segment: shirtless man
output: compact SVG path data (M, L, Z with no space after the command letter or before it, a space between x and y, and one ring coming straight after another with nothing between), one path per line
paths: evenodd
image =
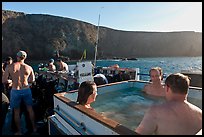
M19 51L17 54L17 62L14 63L8 66L5 71L1 82L6 83L10 74L12 82L12 88L10 94L10 107L14 109L14 118L17 128L17 132L14 134L19 135L21 135L20 116L20 104L21 100L24 102L28 111L31 122L32 122L33 132L36 132L36 127L34 123L34 113L32 107L33 102L32 101L32 95L30 87L29 89L29 84L31 84L35 79L34 73L32 67L24 63L25 58L26 60L27 55L25 51Z
M9 78L6 84L4 84L5 91L4 92L9 99L10 99L10 91L12 86L12 82ZM13 61L12 57L7 57L2 67L2 72L5 72L6 67L12 64L13 62Z
M145 135L149 134L166 135L194 135L199 132L202 128L202 110L196 106L187 101L188 90L190 82L189 78L186 76L180 73L175 73L177 74L172 74L168 76L165 82L165 92L166 96L165 96L167 101L165 103L158 105L154 105L146 112L144 117L140 124L136 129L135 131L140 134Z
M148 94L150 95L159 96L165 96L165 92L164 85L162 85L162 74L163 76L162 71L163 70L159 67L154 67L156 68L151 68L149 72L151 80L151 83L145 85L143 91Z
M47 67L49 71L56 71L56 66L54 64L54 59L50 59L49 62L48 67Z
M7 57L5 61L3 67L2 65L4 72L6 68L6 67L11 64L13 63L13 61L12 57Z
M57 62L58 60L59 67L58 71L63 71L68 72L69 70L68 71L68 66L64 61L63 63L62 59L58 59Z

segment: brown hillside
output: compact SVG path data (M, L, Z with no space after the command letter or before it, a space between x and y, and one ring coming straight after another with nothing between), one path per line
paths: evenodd
M94 59L94 49L96 40L97 26L84 22L72 19L48 15L34 14L27 14L19 12L9 11L2 10L2 57L10 56L14 56L19 49L27 51L29 59L36 60L48 59L53 56L56 50L59 50L61 55L74 59L80 59L85 48L87 52L87 59ZM100 27L98 50L98 58L127 57L127 58L134 57L144 57L179 56L202 56L202 33L196 32L151 32L129 31L124 31L116 30L104 27Z

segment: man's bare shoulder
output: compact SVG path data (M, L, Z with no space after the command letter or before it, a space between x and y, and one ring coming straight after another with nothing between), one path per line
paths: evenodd
M151 89L151 83L148 83L144 85L143 91L147 91L150 87Z
M160 113L164 112L169 109L168 106L169 106L168 103L163 103L161 104L157 104L153 105L149 108L149 112L150 110L151 112L157 114L155 113Z
M151 83L146 83L144 86L144 88L149 88L147 87L151 86Z
M14 66L14 64L11 64L7 65L6 69L8 70L12 70L12 69Z
M24 62L24 66L29 69L31 69L33 68L29 65L25 63Z
M147 113L145 113L145 117L152 118L152 119L156 119L158 115L158 112L160 114L161 109L159 105L152 105L152 106L148 108Z
M186 105L187 103L189 107L194 110L197 111L197 112L202 114L202 110L197 106L194 106L196 105L189 103L191 102L186 102Z
M25 65L32 68L30 65L26 64Z

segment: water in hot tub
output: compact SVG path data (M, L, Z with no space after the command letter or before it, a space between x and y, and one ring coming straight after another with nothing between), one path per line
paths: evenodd
M98 112L107 117L116 121L133 130L138 126L142 119L144 115L144 114L147 110L152 104L157 104L161 103L165 101L165 97L157 97L148 95L141 91L141 89L137 88L130 88L126 89L103 93L97 96L96 101L91 104L92 107Z

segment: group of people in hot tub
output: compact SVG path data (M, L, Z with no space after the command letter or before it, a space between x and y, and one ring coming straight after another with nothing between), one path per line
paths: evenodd
M156 105L151 106L144 115L143 119L139 125L134 131L142 135L150 134L167 135L175 134L186 135L193 134L202 133L202 110L196 106L187 101L188 90L190 83L190 78L180 73L170 74L166 79L164 85L162 82L163 76L161 68L157 67L150 69L149 73L151 80L146 86L145 84L143 91L148 94L155 96L160 96L166 98L166 102L162 104ZM34 134L37 130L36 126L34 122L34 115L32 107L32 96L30 88L30 83L34 82L34 73L32 67L23 62L27 58L27 53L24 51L19 51L17 54L17 62L10 64L5 71L6 72L2 71L2 83L7 84L10 77L12 81L11 99L10 104L11 108L14 108L14 118L17 129L16 135L21 135L20 116L20 100L23 99L27 109L29 113L29 117L32 124L33 132ZM97 96L97 86L95 82L91 81L86 81L81 83L78 92L77 102L83 106L88 109L93 109L90 104L95 101ZM3 95L2 98L3 101Z
M148 109L143 118L143 119L139 125L135 130L136 133L143 135L179 135L202 134L202 110L198 107L194 105L187 101L188 90L190 83L190 78L180 73L170 74L166 79L164 83L162 83L163 75L162 69L159 67L155 67L150 69L149 73L150 77L150 82L144 86L143 91L147 94L154 96L166 97L166 102L162 104L157 105L153 105ZM93 109L90 104L95 101L97 96L97 85L92 81L86 81L82 82L79 88L77 102L85 107L89 109Z

